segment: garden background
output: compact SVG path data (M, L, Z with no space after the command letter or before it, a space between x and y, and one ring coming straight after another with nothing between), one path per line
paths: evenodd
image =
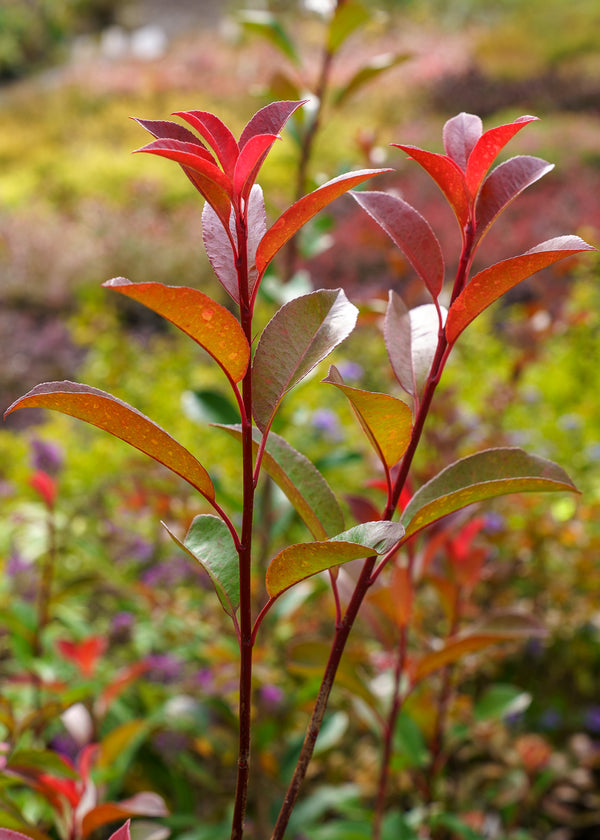
M263 103L315 93L325 25L320 10L285 2L259 5L181 2L125 4L110 0L5 0L0 9L0 391L2 408L40 381L68 378L89 382L128 400L191 448L210 452L221 494L235 507L240 489L228 442L206 422L236 422L216 376L188 342L139 307L100 288L111 277L189 285L221 296L203 249L198 198L169 165L129 153L147 140L131 116L157 120L191 107L215 112L238 131ZM182 482L112 440L67 418L29 411L10 416L0 430L0 826L25 831L37 840L61 837L54 779L66 780L59 756L80 757L86 744L101 743L93 774L102 802L137 798L145 818L133 822L140 836L210 840L227 836L236 742L235 712L237 650L201 571L179 552L159 522L181 532L200 508ZM440 571L415 608L429 635L444 624L443 588L461 551L479 559L485 569L468 603L470 620L510 609L536 617L546 634L469 655L453 668L443 750L433 801L440 815L437 837L587 840L600 837L600 432L598 263L589 259L558 264L520 285L462 338L427 427L425 453L415 467L420 479L480 446L522 445L565 466L582 495L497 501L437 529L430 549ZM364 23L347 41L332 64L331 87L305 178L309 188L351 168L393 166L385 180L430 219L449 254L455 223L436 191L391 143L408 143L438 150L442 123L460 111L480 114L487 128L529 113L542 118L514 141L514 152L543 156L557 168L506 212L482 250L486 265L568 231L600 245L600 11L594 1L394 2L367 4ZM352 638L304 797L288 834L296 840L363 840L363 820L375 793L378 741L374 720L385 682L392 635L383 605L373 601ZM409 266L348 199L340 199L304 232L293 269L266 277L260 304L264 309L310 289L343 287L362 312L359 329L336 353L347 382L378 390L384 352L374 335L390 287L413 306L426 300ZM263 838L293 766L332 617L319 580L298 586L283 602L255 670L259 687L252 759L258 768L251 831ZM323 392L316 376L301 386L278 420L291 441L314 460L336 489L378 500L379 487L364 487L365 449L339 398ZM431 757L434 680L408 703L396 731L391 802L411 814L416 838ZM302 121L275 148L261 176L275 216L295 198ZM287 500L266 484L261 502L265 523L264 563L301 528Z

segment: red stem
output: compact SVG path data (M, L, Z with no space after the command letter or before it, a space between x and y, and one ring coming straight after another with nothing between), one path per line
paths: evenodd
M252 667L253 638L252 629L251 564L254 497L252 427L252 370L249 366L242 383L242 397L244 409L242 416L242 462L243 506L241 536L238 550L240 594L239 619L240 666L239 685L239 737L237 778L231 836L231 840L239 840L243 837L248 788L251 733ZM240 324L250 344L252 339L252 309L249 298L247 254L247 225L238 212L236 221L238 246L236 260L238 276L240 307Z

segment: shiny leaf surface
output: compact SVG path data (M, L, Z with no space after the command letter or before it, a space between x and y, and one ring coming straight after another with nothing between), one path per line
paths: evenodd
M300 199L285 211L269 229L261 241L256 254L256 265L260 277L266 268L275 255L292 237L301 227L322 209L339 196L366 180L389 170L385 169L378 170L363 170L344 174L331 180L316 190Z
M153 421L128 404L103 391L82 384L66 381L45 383L37 386L10 406L6 415L19 408L36 407L53 409L85 421L108 432L148 455L187 481L208 499L214 499L214 489L208 473L192 454Z
M250 348L238 321L229 311L206 295L196 289L180 286L168 286L158 283L133 283L123 278L115 278L102 285L140 302L175 325L207 351L233 382L239 382L245 374L250 359Z
M507 494L524 492L577 491L567 474L556 464L540 457L528 454L518 448L497 448L483 451L453 463L424 485L416 492L404 510L401 521L405 525L407 537L450 513L457 511L475 502Z
M444 281L445 267L440 245L428 222L411 205L394 195L388 193L375 191L351 192L353 198L381 227L402 251L419 276L434 299L438 297Z
M361 426L375 451L385 466L391 467L403 456L410 440L412 429L412 412L408 405L393 396L382 393L371 392L347 386L335 367L331 366L328 376L322 381L334 385L342 391L349 400Z
M269 597L274 598L298 582L323 571L356 559L365 558L374 554L386 555L402 537L404 530L399 523L379 521L358 525L327 541L323 541L293 545L281 551L271 562L267 571L266 584Z
M463 291L453 303L448 314L446 325L446 335L450 344L454 343L460 334L481 312L520 282L538 271L566 257L594 248L586 243L579 237L573 235L558 237L541 243L524 254L499 262L475 275Z
M183 543L167 528L170 535L177 544L201 565L210 577L226 614L233 616L238 609L240 600L239 579L239 558L232 536L222 519L212 515L199 515L194 518Z
M353 331L358 313L357 308L349 302L342 290L321 290L295 299L281 307L263 331L256 350L253 365L254 384L253 399L253 412L258 427L263 431L267 428L283 396Z

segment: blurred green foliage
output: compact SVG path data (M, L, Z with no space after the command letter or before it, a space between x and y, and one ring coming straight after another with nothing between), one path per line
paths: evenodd
M60 50L72 36L83 31L109 25L119 4L116 0L3 0L0 10L0 82L16 78L43 66L60 56Z

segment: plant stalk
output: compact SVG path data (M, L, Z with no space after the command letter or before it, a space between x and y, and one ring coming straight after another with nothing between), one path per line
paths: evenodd
M240 545L238 550L239 562L240 602L239 608L240 650L239 699L239 739L236 788L231 835L231 840L240 840L243 836L248 790L251 735L252 679L252 655L253 651L251 574L254 491L252 431L252 369L250 364L242 382L242 398L244 411L242 417L242 463L243 507ZM249 300L247 253L247 226L238 213L237 230L238 252L236 258L240 299L240 324L249 343L252 339L252 310Z

